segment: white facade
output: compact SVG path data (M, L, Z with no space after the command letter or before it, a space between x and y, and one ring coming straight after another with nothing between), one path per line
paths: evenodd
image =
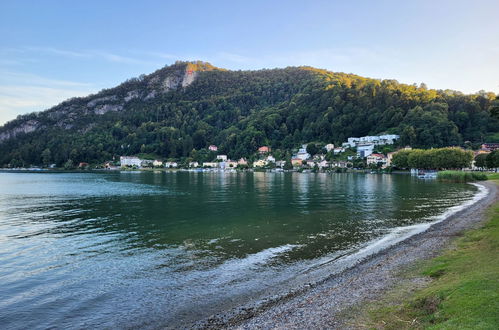
M346 142L342 144L345 147L355 147L361 144L371 143L375 145L380 145L393 144L395 140L399 139L400 137L399 135L391 134L384 134L386 135L372 136L366 136L358 138L356 137L349 137Z
M363 144L358 144L357 147L357 155L362 158L366 157L372 154L374 149L374 144L372 143L367 143Z
M132 166L142 167L141 166L142 160L137 157L131 156L121 156L120 159L121 167Z
M302 161L305 160L309 159L311 156L306 150L307 145L305 144L301 146L303 147L299 149L298 152L293 158L301 159Z
M190 162L189 165L189 167L193 168L197 168L199 165L199 163L197 162Z
M164 165L166 168L174 168L178 167L178 163L176 162L165 162Z
M266 157L267 162L271 162L275 163L276 161L276 159L271 155L270 155Z
M327 144L325 147L326 151L328 152L332 151L335 147L334 144Z
M159 160L154 160L153 162L153 166L158 167L158 166L162 166L163 164L163 162Z
M203 167L207 167L216 168L220 165L219 164L218 162L204 162L203 165Z
M223 162L227 161L228 158L227 155L217 155L216 158L218 160L225 161Z

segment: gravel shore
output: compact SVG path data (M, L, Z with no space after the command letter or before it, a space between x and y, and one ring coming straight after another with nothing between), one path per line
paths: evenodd
M236 311L230 311L223 315L217 315L201 323L197 324L196 328L274 329L344 329L349 327L348 312L355 306L363 302L374 301L400 280L397 274L405 268L420 260L428 259L437 256L449 243L451 239L467 229L475 227L484 219L484 210L498 199L498 190L495 184L491 182L479 183L488 189L488 194L476 203L452 215L441 222L435 224L425 231L410 237L394 245L364 259L356 265L330 277L319 283L305 287L301 290L276 299L271 299L257 307L243 308Z

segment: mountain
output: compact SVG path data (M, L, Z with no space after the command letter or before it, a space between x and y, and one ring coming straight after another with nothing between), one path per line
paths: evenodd
M115 156L148 153L164 158L199 157L210 143L218 145L220 151L234 158L253 154L259 146L266 145L285 151L309 141L341 143L351 136L361 136L382 133L397 133L401 135L401 144L417 147L436 147L484 142L498 137L499 121L490 115L490 108L499 104L499 100L492 92L469 95L447 90L430 90L423 86L401 84L394 80L379 80L307 67L291 67L280 69L249 71L232 71L218 68L204 62L178 62L150 74L131 79L117 86L86 97L70 99L46 111L22 115L0 127L0 165L20 165L74 162L99 162L111 159Z

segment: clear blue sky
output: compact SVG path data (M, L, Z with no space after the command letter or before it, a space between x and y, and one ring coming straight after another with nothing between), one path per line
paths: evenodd
M483 89L499 93L499 0L339 1L172 1L62 1L45 1L0 0L0 124L15 118L18 114L45 109L69 97L86 95L115 85L129 78L153 71L176 60L205 60L216 66L232 69L253 69L306 65L376 78L395 79L405 83L425 83L431 88L459 90L470 94Z

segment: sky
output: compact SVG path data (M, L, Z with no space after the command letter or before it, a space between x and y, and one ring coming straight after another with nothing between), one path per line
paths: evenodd
M216 1L165 0L119 1L50 1L0 0L0 126L20 114L47 109L69 98L95 93L104 88L111 88L127 79L152 72L177 60L203 60L222 68L243 70L305 65L381 79L394 79L404 83L425 83L429 88L458 90L468 94L484 90L499 94L499 0L433 0L401 1L397 0L301 1L288 0Z

